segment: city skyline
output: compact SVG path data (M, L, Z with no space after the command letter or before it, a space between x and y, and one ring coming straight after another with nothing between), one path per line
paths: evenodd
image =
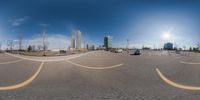
M103 37L109 35L113 37L113 47L121 47L125 48L126 46L127 38L129 41L129 47L131 48L135 47L140 48L144 45L153 48L154 46L158 48L163 47L163 43L170 42L179 45L179 47L187 46L188 49L191 46L195 46L199 42L200 34L200 30L198 27L200 24L199 1L189 1L185 0L181 2L176 2L179 0L172 0L162 1L158 0L142 1L137 0L133 2L133 1L126 0L112 1L114 0L106 1L101 1L91 2L90 0L82 1L77 0L73 1L63 1L61 0L57 1L51 0L46 4L47 1L36 2L34 1L25 1L21 0L21 2L13 1L0 1L0 10L2 13L0 17L0 41L9 40L18 40L20 33L23 37L23 40L28 41L35 41L40 38L41 33L45 31L47 32L52 45L56 48L67 48L70 44L70 38L71 34L75 31L80 30L82 34L82 42L86 41L87 43L92 44L99 45L103 45ZM166 32L170 33L169 38L163 38L163 36Z

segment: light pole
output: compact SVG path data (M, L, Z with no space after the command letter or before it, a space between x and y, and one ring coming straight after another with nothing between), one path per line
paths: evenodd
M125 40L127 41L126 48L127 53L129 53L129 39Z
M43 56L46 56L47 43L47 38L46 40L47 36L46 38L46 32L43 32L43 37L42 35L43 43Z

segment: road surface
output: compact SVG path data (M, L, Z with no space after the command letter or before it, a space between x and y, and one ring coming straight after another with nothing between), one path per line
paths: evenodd
M96 51L83 54L79 54L63 57L53 57L43 58L29 57L16 55L4 54L0 54L0 100L200 100L200 58L199 54L193 54L191 57L190 54L185 55L173 53L169 54L160 53L158 50L156 54L150 53L139 56L135 56L124 53L114 53L103 51Z

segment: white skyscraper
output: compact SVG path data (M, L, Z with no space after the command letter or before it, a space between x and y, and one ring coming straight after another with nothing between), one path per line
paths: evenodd
M79 31L77 31L76 36L76 43L77 49L81 49L81 32Z

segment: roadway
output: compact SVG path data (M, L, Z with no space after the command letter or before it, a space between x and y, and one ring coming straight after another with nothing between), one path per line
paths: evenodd
M171 54L166 54L160 51L144 54L141 56L135 56L124 53L114 53L103 51L95 51L86 53L60 57L31 57L7 54L0 54L0 100L196 100L200 99L200 58L199 54L186 54L182 55L173 53Z

